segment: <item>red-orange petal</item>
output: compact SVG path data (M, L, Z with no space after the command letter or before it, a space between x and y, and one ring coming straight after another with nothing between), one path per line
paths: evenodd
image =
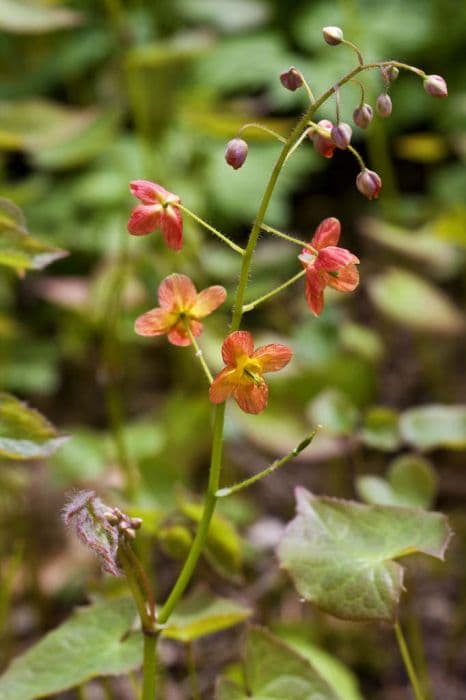
M236 366L237 362L237 358L244 354L251 356L254 350L253 339L251 333L244 331L235 331L228 336L223 343L222 348L222 356L226 365L232 366Z
M239 406L244 412L251 414L259 414L266 408L268 400L268 387L265 382L259 385L252 383L237 386L234 388L233 395Z
M149 234L159 228L161 224L161 219L163 215L163 210L161 204L150 204L152 205L140 204L132 211L127 227L130 234L140 236Z
M164 309L175 311L179 310L183 311L191 308L197 297L197 292L195 287L190 278L182 274L175 273L166 277L159 286L158 293L158 298L160 306Z
M166 243L171 249L178 251L183 247L183 225L181 211L176 207L169 206L164 209L160 224L161 230Z
M326 271L333 272L340 270L350 264L359 263L359 259L348 250L337 246L328 246L319 252L315 262L315 267Z
M286 366L291 359L293 354L290 348L281 344L270 344L259 348L254 352L253 357L260 362L263 373L277 371Z
M163 309L155 308L143 314L135 320L135 331L138 335L145 336L157 336L167 333L173 325L176 320L176 316L169 312Z
M334 277L328 274L327 284L338 291L345 292L351 292L359 285L359 271L355 264L351 264L339 271L338 276Z
M311 242L311 245L318 250L320 250L328 246L336 246L339 240L341 231L341 225L338 219L334 217L328 217L321 222L317 228Z
M323 292L325 284L322 280L318 272L314 269L310 267L306 275L305 294L307 303L310 309L315 316L319 316L322 311L324 303L324 299Z
M224 402L232 393L236 385L231 381L235 371L229 368L224 368L217 376L214 380L209 389L209 397L211 402L216 404Z
M163 203L171 194L161 186L148 180L135 180L130 182L130 192L144 204L153 204L157 202Z
M190 314L198 318L202 318L213 312L217 308L225 301L227 294L225 288L219 285L214 285L203 290L199 293L190 311Z
M187 346L191 345L191 340L186 328L185 322L180 320L170 331L168 334L168 340L173 344L179 346ZM200 322L191 320L189 323L190 330L194 337L198 337L202 333L203 327Z

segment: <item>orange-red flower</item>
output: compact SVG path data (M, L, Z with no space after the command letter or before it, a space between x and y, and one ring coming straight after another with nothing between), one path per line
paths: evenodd
M128 224L128 230L131 234L139 236L146 235L156 230L160 229L168 246L174 250L181 250L183 243L183 226L181 213L176 204L180 202L180 198L159 185L147 180L135 180L130 183L130 191L142 202L132 212Z
M253 339L251 333L244 331L237 331L230 334L225 340L222 346L222 356L226 366L217 376L210 387L209 395L212 402L217 404L224 402L231 394L241 409L247 413L258 414L266 408L268 397L268 387L263 377L264 373L278 371L288 364L292 356L292 351L286 346L279 344L271 344L261 347L254 351Z
M226 290L221 286L216 285L207 288L198 293L190 278L181 274L172 274L165 278L160 285L158 291L158 298L160 306L145 313L138 318L135 323L135 332L142 336L156 336L168 334L168 339L172 344L180 346L187 346L191 344L190 331L194 337L198 337L204 328L200 320L211 313L223 303L226 297Z
M337 246L340 236L341 227L338 219L331 217L323 220L318 227L313 237L309 248L303 248L302 253L298 256L306 271L306 301L313 314L317 316L321 313L324 303L324 290L327 285L342 292L354 291L359 282L359 273L356 266L359 262L358 258L349 251Z

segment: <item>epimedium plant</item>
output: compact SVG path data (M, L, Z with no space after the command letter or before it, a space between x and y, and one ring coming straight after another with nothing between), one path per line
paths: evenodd
M339 27L325 27L322 35L329 46L344 45L354 50L358 63L317 99L300 69L292 67L280 74L281 84L288 90L306 89L310 104L287 138L257 123L244 125L226 147L225 161L237 171L247 160L248 145L243 136L248 128L262 129L283 144L271 173L245 247L239 245L184 206L181 197L146 179L134 180L129 187L139 202L129 217L128 232L139 237L160 230L168 247L177 252L183 249L183 215L192 218L236 253L240 262L239 280L232 304L231 324L220 350L225 367L214 378L199 343L204 320L227 300L227 290L218 284L198 291L188 275L172 273L158 286L158 305L135 320L135 332L145 337L165 335L172 345L191 347L207 380L206 397L213 405L213 433L208 481L195 535L188 544L188 553L166 602L155 601L150 579L132 543L143 522L114 507L107 507L93 491L73 493L63 511L64 521L99 558L106 573L125 576L140 618L143 652L142 700L153 700L157 695L157 644L162 635L182 639L185 627L172 625L187 603L184 597L200 557L205 552L217 503L275 471L309 446L316 431L311 432L290 452L250 478L228 487L221 482L226 408L231 397L246 414L258 414L266 409L269 389L264 374L280 371L292 360L292 348L275 342L256 348L252 333L241 329L243 316L304 278L306 303L314 317L322 314L327 286L344 294L354 291L359 283L358 256L340 246L341 222L330 216L321 222L309 243L266 223L265 218L278 179L289 158L309 140L318 154L331 159L339 149L350 152L359 166L355 187L370 200L378 198L382 188L381 176L369 168L351 142L352 127L340 118L340 90L353 81L360 87L360 100L353 113L354 125L367 129L375 113L365 101L364 84L356 78L368 71L379 71L384 88L374 108L382 119L391 116L390 86L402 69L421 77L425 91L434 97L447 97L446 82L439 76L425 74L421 69L392 60L366 64L359 48L345 38ZM300 596L334 616L350 620L391 622L417 699L424 697L396 615L403 586L403 568L394 560L416 551L442 559L451 533L443 515L401 505L367 505L325 497L316 497L300 487L296 488L297 514L287 527L276 552L281 566L287 570ZM251 629L246 646L246 674L245 687L220 679L217 694L221 699L265 696L270 683L286 698L302 697L303 687L326 698L340 697L310 662L263 630ZM285 240L298 248L297 263L303 268L290 278L251 302L246 298L255 248L262 232ZM11 695L15 680L27 662L14 663L0 682L0 698L38 698L31 689ZM115 621L131 623L126 602L99 606L98 616ZM325 119L314 121L320 107L334 97L336 108L335 123ZM245 619L250 613L227 605L226 626ZM108 660L95 658L94 675L110 672ZM46 686L47 693L71 686L69 678L65 683ZM139 643L132 638L125 643L137 657ZM55 640L49 641L50 650L39 649L46 665ZM124 663L113 665L121 672L133 667L126 657ZM73 684L82 683L90 674L74 675ZM89 639L91 651L99 641Z

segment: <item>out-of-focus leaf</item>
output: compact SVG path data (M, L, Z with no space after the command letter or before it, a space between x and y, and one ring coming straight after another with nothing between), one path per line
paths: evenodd
M0 396L0 457L19 460L35 459L47 457L62 445L68 438L58 433L54 426L37 411L31 408L11 395L3 393Z
M371 300L378 309L394 321L417 331L450 335L461 333L466 328L463 316L446 295L421 278L405 270L394 268L368 281L368 289Z
M83 22L83 15L65 7L53 7L28 0L0 0L0 29L8 32L22 34L36 34L50 32L75 26Z
M24 654L15 660L0 678L0 700L31 700L54 694L84 683L97 676L124 674L136 668L142 663L142 637L139 632L125 636L135 619L136 613L132 600L125 597L95 604L76 611L73 616L47 635Z
M323 610L343 619L394 621L403 584L403 568L392 560L418 551L442 560L451 534L446 518L440 513L427 513L421 510L383 506L371 506L325 497L319 498L300 487L296 490L297 502L297 516L288 525L278 548L278 554L281 566L289 572L300 595Z
M5 227L0 224L0 264L13 268L21 273L26 270L40 270L57 260L67 256L67 251L44 244L17 229Z
M364 422L360 433L362 441L368 446L379 450L390 451L396 450L400 446L401 440L399 429L399 419L398 415L394 410L384 407L372 407L365 415Z
M466 405L449 405L433 404L410 409L401 414L400 427L403 438L410 444L420 449L426 450L439 448L462 449L466 448Z
M428 231L409 232L401 228L373 218L366 218L361 221L361 231L372 240L384 247L414 260L420 264L425 265L433 271L443 276L449 276L457 268L460 261L454 248L433 235Z
M322 392L314 399L310 405L309 410L311 421L317 424L321 424L323 428L332 434L337 435L343 435L347 436L351 434L358 420L358 411L347 395L336 389L327 389Z
M437 475L431 464L425 459L417 455L403 455L392 462L387 475L387 479L368 475L358 477L356 486L359 494L367 503L374 504L413 507L423 508L427 509L431 506L435 496L437 485Z
M241 540L234 526L225 518L217 513L215 513L211 521L204 554L211 565L223 576L230 577L237 575L241 568L242 564L242 545ZM201 504L180 500L180 508L182 512L187 518L196 523L200 522L202 516L203 508Z
M72 134L58 143L38 149L34 153L34 162L40 167L46 169L63 169L77 166L87 161L110 145L116 136L116 129L120 116L117 110L114 109L105 113L96 113L91 121L83 125L81 130Z
M382 357L384 353L384 349L382 341L377 332L370 328L352 322L348 322L343 324L340 330L340 339L344 348L359 355L363 358L373 362L379 361Z
M466 206L459 204L439 216L433 223L433 230L436 236L442 240L459 245L466 249Z
M340 700L364 700L359 690L356 676L342 663L338 659L317 646L306 641L302 640L290 639L285 637L285 641L292 647L298 651L302 656L306 657L318 672L327 682Z
M171 616L168 625L164 628L163 636L186 643L191 642L199 638L230 627L242 622L250 616L251 611L240 603L224 598L218 598L206 593L201 593L182 601Z
M67 442L60 451L56 453L50 461L50 465L56 480L62 484L74 484L78 481L97 480L110 461L106 435L83 427L69 428L69 432L74 438Z
M341 700L341 696L336 693L331 686L320 674L307 658L298 653L294 649L275 637L264 629L252 627L249 632L244 653L245 675L247 682L247 688L243 689L225 679L221 679L218 684L216 694L216 700L245 700L249 698L256 700L282 699L293 700L314 699L321 698L327 700Z
M448 155L449 149L445 139L438 134L432 133L417 133L400 136L398 136L395 142L395 149L398 156L406 160L422 163L434 163L445 158Z
M176 4L178 4L185 17L195 21L212 24L225 31L234 32L251 28L263 23L270 13L268 6L258 0L177 0Z

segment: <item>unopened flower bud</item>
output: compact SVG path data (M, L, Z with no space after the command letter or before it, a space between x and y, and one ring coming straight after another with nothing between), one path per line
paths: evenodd
M382 185L381 179L376 172L366 168L357 175L356 182L357 189L370 200L378 198Z
M321 130L325 130L328 134L319 133L317 130L310 132L310 139L312 140L315 150L321 155L327 158L332 158L336 145L332 142L331 133L333 126L331 121L324 119L319 121L317 125Z
M340 44L343 40L343 32L341 28L334 26L328 26L324 27L322 31L324 39L328 45L336 45Z
M131 520L130 521L132 528L137 529L139 529L141 526L143 522L142 518L134 517L129 519Z
M295 66L291 66L288 70L284 71L280 74L280 80L283 86L287 89L291 91L295 91L303 85L303 79L302 75L299 70Z
M332 127L331 133L331 137L333 142L338 148L343 150L347 148L350 143L352 134L352 130L350 125L346 123L342 122L339 124Z
M245 161L248 153L248 145L242 138L234 138L227 143L225 154L225 160L235 170L240 168Z
M373 116L373 112L372 108L369 104L365 103L355 109L353 113L353 120L356 125L357 126L364 129L368 127L372 120Z
M382 66L380 70L384 84L388 85L393 82L398 78L399 74L399 69L395 66L390 65L386 66Z
M124 533L127 538L131 539L135 539L136 535L136 531L132 528L127 528Z
M378 96L376 103L376 108L377 112L381 117L386 118L390 116L392 112L392 103L391 99L389 95L385 93Z
M112 511L109 511L104 514L104 518L112 525L116 525L119 521L119 517Z
M448 96L448 90L446 82L442 76L436 75L430 75L425 78L423 83L424 89L430 96L434 97L443 98Z

